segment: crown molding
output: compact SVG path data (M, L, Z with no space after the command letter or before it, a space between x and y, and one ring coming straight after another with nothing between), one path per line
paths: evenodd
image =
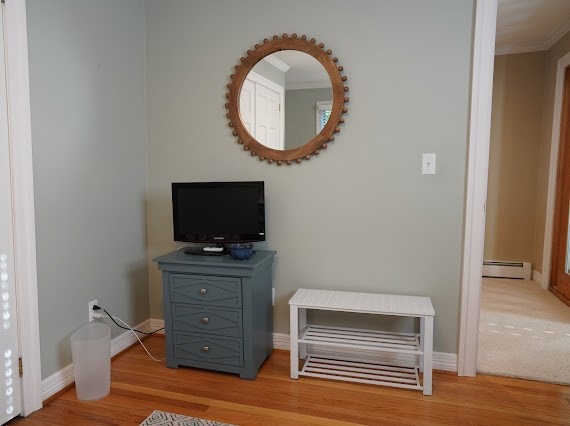
M561 26L560 26L552 32L545 42L546 47L547 45L547 50L549 49L555 44L570 31L570 16Z
M505 55L510 54L531 53L532 52L545 51L549 49L546 43L515 43L501 46L496 48L495 52L495 56Z
M327 88L331 88L331 84L330 81L323 81L321 82L316 82L298 83L286 84L285 90L295 90L310 89Z
M263 60L269 63L278 69L284 72L287 72L291 67L284 62L272 55L268 55L263 58Z
M546 51L553 47L556 43L570 31L570 19L551 33L548 38L541 42L521 43L506 44L501 46L497 46L495 52L495 56L503 55L535 52L542 51Z

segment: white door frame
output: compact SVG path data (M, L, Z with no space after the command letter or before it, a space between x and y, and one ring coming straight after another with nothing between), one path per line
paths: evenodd
M5 41L7 76L9 142L12 162L11 169L13 186L15 282L18 301L18 323L20 339L20 352L23 356L24 373L22 379L22 415L26 416L42 407L40 342L39 333L36 256L32 153L27 34L25 0L8 0L6 4L6 37Z
M554 106L553 115L553 121L551 137L551 146L549 167L548 186L546 209L544 238L541 281L540 284L543 289L548 289L550 282L551 275L552 245L554 225L554 214L556 193L558 158L559 154L561 121L565 71L570 64L570 53L559 59L557 66Z
M485 226L485 208L487 189L491 113L497 9L498 0L477 0L475 14L475 26L473 34L473 46L470 123L464 226L464 238L461 293L460 320L458 355L458 376L476 376L479 321L480 298Z

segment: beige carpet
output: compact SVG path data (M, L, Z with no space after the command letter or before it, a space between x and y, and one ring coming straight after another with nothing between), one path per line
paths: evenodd
M533 281L485 278L482 285L478 361L478 372L489 374L565 384L570 384L570 308L548 291L542 289Z

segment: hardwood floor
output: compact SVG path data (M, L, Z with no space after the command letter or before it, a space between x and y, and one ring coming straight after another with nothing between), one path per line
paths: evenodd
M425 396L419 391L407 390L302 377L298 380L289 379L289 352L276 350L263 366L257 378L252 381L242 380L236 375L187 368L171 369L165 367L163 362L152 361L140 345L135 345L113 359L110 396L97 401L79 401L72 386L44 402L44 408L26 418L17 418L10 422L9 426L70 425L139 425L154 409L241 425L340 425L355 424L378 425L570 425L570 387L522 380L479 375L475 378L459 378L456 373L435 371L433 379L433 396ZM164 356L164 339L160 336L152 336L145 340L148 349L157 358Z

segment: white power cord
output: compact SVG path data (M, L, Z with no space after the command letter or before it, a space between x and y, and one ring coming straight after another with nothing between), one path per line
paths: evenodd
M124 324L135 336L139 342L145 350L151 359L152 359L157 362L161 362L165 360L166 360L166 358L158 359L152 356L148 350L139 337L136 331L131 328L126 322L119 318L115 316L108 316L97 312L93 312L93 318L111 318L115 320L117 320Z

